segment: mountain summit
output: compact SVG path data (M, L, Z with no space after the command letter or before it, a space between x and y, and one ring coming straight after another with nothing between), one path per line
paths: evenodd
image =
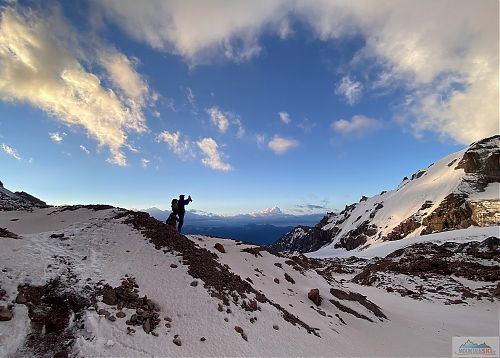
M299 226L279 239L271 247L280 251L288 251L311 252L323 247L342 248L348 250L367 247L375 243L398 240L410 237L457 229L463 229L472 226L492 226L500 223L500 136L496 135L474 143L464 150L451 154L415 173L409 178L405 177L397 188L371 197L362 197L359 202L347 206L339 213L328 213L315 227Z

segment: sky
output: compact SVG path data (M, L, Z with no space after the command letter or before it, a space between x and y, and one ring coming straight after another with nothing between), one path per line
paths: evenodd
M0 1L0 178L8 189L26 191L52 204L105 203L128 208L169 208L170 200L182 193L193 197L190 209L198 213L272 215L278 213L304 215L338 210L366 196L395 188L402 179L477 140L499 133L499 3L495 0L390 0L364 1L331 0L177 1L150 0Z

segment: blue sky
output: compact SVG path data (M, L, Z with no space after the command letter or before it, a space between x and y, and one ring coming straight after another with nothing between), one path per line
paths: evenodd
M90 1L58 2L0 1L0 150L1 180L12 190L25 190L53 204L74 203L107 203L129 208L168 207L171 198L181 193L193 195L192 210L219 214L274 213L267 208L278 207L282 212L300 215L341 209L363 196L394 188L403 178L478 139L498 133L498 1L487 1L284 1L278 0L245 2L209 1Z

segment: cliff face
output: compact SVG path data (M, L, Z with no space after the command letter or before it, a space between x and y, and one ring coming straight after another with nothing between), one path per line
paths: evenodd
M281 251L291 251L310 252L318 249L318 245L326 246L331 245L335 248L343 248L347 250L370 245L376 242L399 240L408 237L476 226L500 225L500 136L498 135L471 144L467 149L447 156L412 175L410 180L406 176L396 190L386 191L372 197L362 197L359 202L348 206L338 214L329 213L314 228L302 227L294 229L271 246Z

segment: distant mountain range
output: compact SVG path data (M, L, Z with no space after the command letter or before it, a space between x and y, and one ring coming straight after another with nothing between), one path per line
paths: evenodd
M464 150L451 154L404 179L396 189L382 192L372 197L362 197L359 202L347 206L339 213L330 213L325 216L314 226L298 226L270 246L281 251L311 252L323 248L343 248L347 250L366 247L375 243L404 239L408 237L476 226L492 226L500 224L500 136L496 135L474 143Z
M291 230L294 226L301 225L311 225L318 221L324 214L294 215L287 214L275 207L275 208L265 210L261 213L255 214L243 214L231 216L225 216L189 211L186 212L185 221L183 232L187 234L201 234L220 237L254 243L262 245L268 245L274 242ZM165 221L171 211L154 208L142 210L147 212L158 220Z

